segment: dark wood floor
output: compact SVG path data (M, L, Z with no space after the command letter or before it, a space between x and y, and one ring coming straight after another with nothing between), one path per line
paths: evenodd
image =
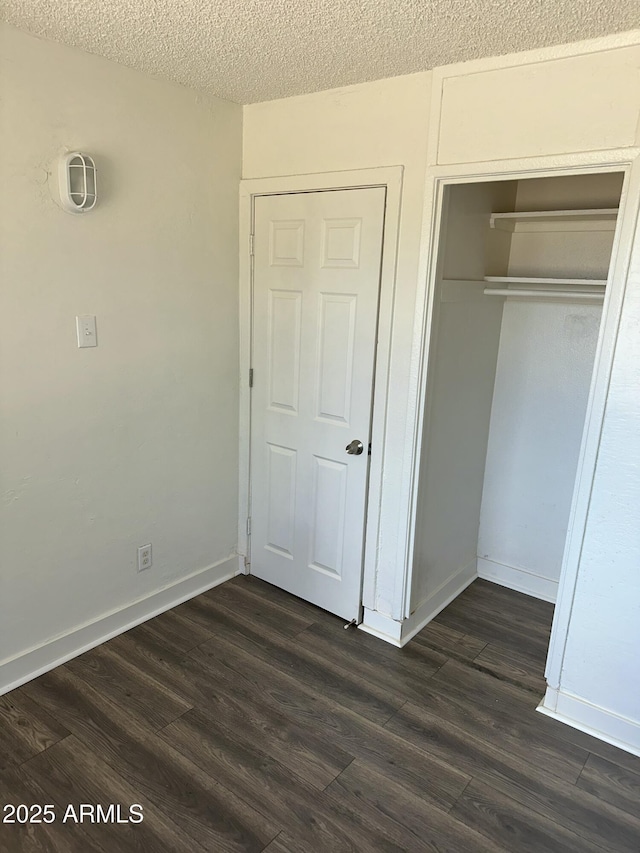
M118 637L0 699L0 799L3 803L54 804L58 820L48 825L0 825L0 851L17 851L154 851L267 851L271 853L337 853L347 851L541 852L640 851L640 760L537 713L551 617L550 605L478 580L403 650L395 649L255 579L238 578ZM145 820L139 824L61 823L67 804L121 804L123 819L132 803L143 804Z

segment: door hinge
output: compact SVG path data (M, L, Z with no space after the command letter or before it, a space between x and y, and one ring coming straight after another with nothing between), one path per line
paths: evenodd
M251 518L249 517L248 516L246 526L246 530L247 536L251 536Z
M249 387L252 388L254 383L254 369L250 367L249 374Z
M250 256L254 256L254 234L250 234L249 237L249 252Z

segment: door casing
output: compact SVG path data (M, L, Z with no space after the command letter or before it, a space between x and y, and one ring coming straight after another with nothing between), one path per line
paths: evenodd
M246 522L251 515L251 394L249 384L249 372L252 366L253 262L251 251L254 228L254 203L257 196L378 187L386 187L386 194L378 316L378 337L375 357L372 420L372 440L365 533L363 572L363 599L373 599L376 574L386 430L388 409L387 395L390 367L392 323L396 281L396 268L403 172L402 165L340 172L242 180L240 191L240 372L239 451L240 474L239 485L238 548L246 573L250 572L250 539Z
M406 493L406 525L398 547L403 547L404 587L397 603L405 623L401 646L424 625L412 619L410 596L415 533L419 468L422 445L425 402L429 392L428 377L429 346L432 331L437 263L442 235L443 198L446 187L457 184L598 173L616 171L625 174L618 223L613 248L583 435L545 674L548 684L547 694L557 691L561 673L593 483L617 336L629 271L633 241L640 210L640 151L636 149L617 149L613 151L495 163L429 167L425 192L425 234L420 276L425 285L419 295L416 314L420 327L420 350L415 367L416 383L416 406L413 416L412 460Z

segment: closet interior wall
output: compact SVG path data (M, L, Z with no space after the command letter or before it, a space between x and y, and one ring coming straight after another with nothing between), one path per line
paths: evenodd
M445 193L430 346L416 520L411 598L412 611L436 596L440 589L457 578L463 583L476 575L479 518L502 314L502 301L485 298L480 283L487 268L507 266L510 240L508 233L488 228L490 212L514 208L517 186L516 182L467 184L448 187Z
M485 275L606 279L616 223L537 223L510 231L490 227L491 212L618 207L622 184L620 172L451 186L446 190L432 326L417 509L411 600L411 612L440 597L444 588L461 588L477 575L554 602L561 565L602 311L601 301L485 296Z

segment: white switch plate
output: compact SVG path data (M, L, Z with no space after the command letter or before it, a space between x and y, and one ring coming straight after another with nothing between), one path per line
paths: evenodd
M76 317L78 348L93 347L97 346L96 317L91 315L80 315Z

